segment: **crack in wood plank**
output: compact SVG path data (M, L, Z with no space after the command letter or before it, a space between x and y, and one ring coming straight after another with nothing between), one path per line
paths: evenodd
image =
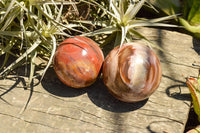
M9 114L3 113L0 112L0 115L4 115L5 116L14 118L25 122L26 123L34 124L46 127L53 129L56 129L63 130L65 129L61 129L50 126L42 123L35 122L29 121L19 117L15 116Z
M151 116L156 117L167 119L178 123L184 125L184 122L170 118L162 115L156 115L144 113L139 113L139 114L147 116Z

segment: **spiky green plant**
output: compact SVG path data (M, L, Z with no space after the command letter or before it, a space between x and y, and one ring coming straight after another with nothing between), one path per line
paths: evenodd
M182 0L184 1L176 0L148 0L159 9L165 13L165 14L169 15L180 14L178 18L177 20L176 18L177 23L181 25L193 36L198 38L199 40L200 36L200 1L198 0Z
M142 26L155 26L174 27L178 26L162 23L159 22L170 19L174 19L175 15L150 20L142 18L137 18L136 15L142 6L147 6L153 9L153 6L144 0L109 0L111 1L83 0L76 1L68 0L70 1L62 0L24 0L26 1L18 0L0 0L0 55L5 57L3 61L2 66L0 66L0 76L4 78L7 74L18 66L25 65L30 65L30 71L27 75L29 78L28 84L30 84L33 78L39 76L43 77L46 71L50 65L54 54L56 49L56 45L61 38L61 42L64 36L68 37L72 37L74 32L78 32L84 36L94 36L103 34L107 34L108 36L104 41L103 45L107 44L111 40L115 40L114 46L118 45L122 45L126 41L132 41L132 37L138 37L144 39L148 41L144 36L137 32L136 28ZM81 2L98 7L94 10L88 13L92 14L89 20L84 21L70 20L70 22L62 19L64 10L68 9L68 5L72 5L74 7ZM35 72L35 68L38 64L36 62L36 58L44 58L48 61L43 70L38 73ZM8 60L10 55L15 56L16 60L6 67ZM92 32L85 24L90 24L98 29ZM77 29L77 27L83 29L89 33L85 33Z
M138 32L137 32L136 28L139 27L147 26L154 27L179 27L176 25L169 24L161 22L163 21L176 18L176 15L169 16L153 19L138 18L136 16L139 11L143 6L147 6L155 10L153 6L148 2L145 0L110 0L108 5L107 6L99 4L99 3L93 0L86 1L84 0L83 1L89 4L93 4L101 8L104 13L107 17L107 19L99 22L87 21L80 21L78 22L89 24L100 26L101 28L92 32L84 34L82 35L87 36L93 36L102 34L106 34L109 36L106 40L103 45L107 44L109 40L115 40L114 46L120 45L121 46L124 42L128 42L132 41L132 38L135 37L146 40L146 41L150 42L147 38Z
M0 56L6 55L3 61L2 66L0 66L0 76L4 77L11 71L18 66L24 65L25 64L30 65L30 73L26 75L30 76L29 77L28 86L34 77L39 76L43 77L46 71L50 65L52 61L53 56L55 52L58 39L64 36L70 37L71 35L67 34L68 31L73 31L83 33L83 32L76 30L75 27L79 27L79 25L73 24L69 24L62 20L62 16L64 8L65 8L69 5L75 5L79 2L73 2L61 0L46 0L48 1L40 0L24 0L26 1L18 0L1 0L0 3ZM48 62L44 68L40 73L35 74L36 58L38 57L43 58L47 58ZM10 55L15 56L16 60L6 67L5 66L7 62Z

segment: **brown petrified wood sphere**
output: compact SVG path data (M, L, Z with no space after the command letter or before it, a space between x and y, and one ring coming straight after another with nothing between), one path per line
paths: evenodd
M148 46L136 43L126 43L128 44L123 44L121 48L119 50L119 46L114 48L107 56L104 62L103 69L103 79L105 84L112 95L118 99L125 102L135 102L144 100L148 98L158 87L160 83L161 79L161 75L162 75L160 62L157 56Z

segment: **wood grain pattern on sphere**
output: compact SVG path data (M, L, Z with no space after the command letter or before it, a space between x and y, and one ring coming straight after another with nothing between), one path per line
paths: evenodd
M119 50L119 47L114 48L108 55L105 60L104 62L103 69L103 79L105 84L110 92L118 99L122 101L129 102L135 102L139 101L144 100L150 96L158 87L160 83L162 74L161 69L160 62L158 58L154 52L148 47L144 45L135 43L126 43L128 44L124 44Z
M54 69L58 77L62 82L71 87L78 88L86 87L92 84L96 79L98 75L102 65L104 58L102 51L99 47L94 41L90 39L85 37L80 37L78 36L73 38L69 38L63 41L58 47L55 54L54 59Z

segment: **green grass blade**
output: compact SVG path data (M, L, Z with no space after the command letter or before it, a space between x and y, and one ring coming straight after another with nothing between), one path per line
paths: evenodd
M121 32L122 32L121 36L120 47L120 49L123 44L125 40L127 32L127 27L125 26L126 27L121 27Z
M5 14L4 15L0 21L0 24L3 22L11 10L14 6L15 0L12 0L9 5L7 9L6 10Z
M159 11L152 5L150 1L146 1L147 4L144 6L146 6L150 9L151 9L157 13L159 13Z
M0 35L1 37L5 36L9 36L14 37L21 38L21 31L0 31Z
M36 0L38 1L34 0L29 0L31 5L35 5L42 4L40 5L44 4L48 5L46 4L51 5L60 5L61 2L65 5L79 4L81 1L77 2L73 1L57 0L54 0L52 3L52 0L38 0L40 1Z
M41 79L40 82L42 80L47 70L51 64L55 53L56 51L56 39L52 34L51 36L53 48L52 49L51 55L47 64L45 68L42 73Z
M17 41L17 39L16 38L12 38L6 45L6 46L1 48L0 51L0 56L4 54L9 52L13 47Z
M126 12L125 13L124 18L126 21L129 20L133 19L138 12L144 4L145 2L145 0L140 0L138 4L134 5L136 4L130 4Z
M184 1L178 0L149 0L151 4L152 4L161 10L166 14L169 15L173 15L179 12L181 11L179 10L183 10L181 9L187 7L182 4L187 1L191 2L193 0L182 0Z
M116 35L114 46L115 47L119 45L120 45L121 41L121 38L122 36L120 31L118 31Z
M93 36L101 34L112 34L112 33L120 30L115 27L111 26L104 28L91 32L80 35L83 36Z
M0 66L0 70L2 70L6 64L8 60L10 54L8 53L6 53L5 56L5 58L1 67Z
M5 21L3 28L2 26L1 31L4 31L9 25L10 27L10 25L17 16L19 16L20 12L20 8L18 8L14 11L13 12L13 13L9 15L10 16L6 19L6 23Z
M172 15L159 18L153 19L148 20L153 23L159 22L172 19L176 19L178 15L179 14L175 15Z
M31 51L31 62L30 67L31 65L30 69L30 73L29 77L28 86L30 85L33 79L34 74L35 70L35 60L37 56L37 52L35 49L32 53Z
M72 20L71 22L79 23L92 25L92 26L96 27L94 26L107 27L108 26L108 22L106 21L97 21L83 20L73 20L75 21ZM71 25L73 25L72 23ZM69 25L70 25L70 24L69 23Z
M54 0L51 0L51 1L55 8L54 7L55 12L59 11L59 9L57 5ZM61 5L61 2L60 3Z
M121 15L119 16L123 16L124 14L124 4L123 6L124 0L119 0L119 10Z
M136 27L179 27L181 26L171 24L159 23L154 23L150 22L146 21L148 22L142 22L144 23L140 22L142 23L136 23L128 26L128 30Z
M58 21L60 21L63 9L63 3L61 3L58 15L57 16L56 21L60 22Z
M189 24L189 22L182 18L179 18L180 24L184 26L185 29L193 33L200 33L200 26L193 26Z
M112 9L114 13L117 18L117 20L121 20L121 11L119 11L118 6L117 8L116 4L114 4L111 0L110 4L111 8Z
M41 42L41 40L37 39L33 45L23 54L15 61L11 64L5 69L0 73L1 77L5 72L10 71L14 68L15 64L16 65L26 57L27 57L28 53L29 54L38 47Z
M21 34L21 48L20 48L21 50L24 44L24 35L25 37L25 41L27 41L26 32L24 24L24 11L25 10L21 9L20 14L20 20Z
M34 30L40 37L43 41L47 41L47 39L43 36L35 25L34 22L34 18L33 20L34 15L30 14L27 14L27 16L29 20L30 24Z
M43 5L43 7L44 7L42 11L43 11L47 14L52 18L53 16L52 10L50 6L48 5ZM39 6L39 5L38 4L38 6ZM40 7L41 7L41 6L40 5ZM40 13L41 13L41 12L40 11ZM50 21L49 20L49 22L50 22Z
M43 11L40 6L36 6L39 11L47 18L57 27L59 26L75 31L80 33L84 33L82 31L78 30L75 29L70 27L70 25L68 28L68 25L65 25L57 21L48 14ZM35 18L38 17L34 15L34 19ZM37 18L37 19L38 19L39 18Z

